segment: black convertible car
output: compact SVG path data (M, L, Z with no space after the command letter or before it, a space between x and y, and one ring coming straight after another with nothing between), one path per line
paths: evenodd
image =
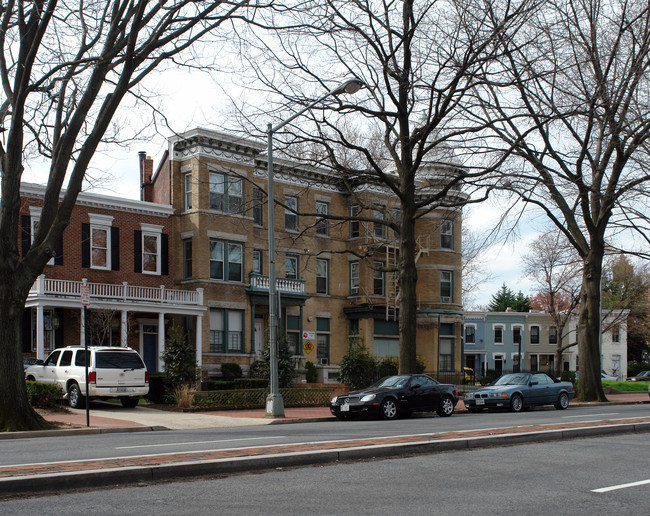
M333 415L340 419L348 419L364 415L379 416L385 419L393 419L399 416L406 416L414 412L435 411L442 417L451 416L458 401L458 394L454 385L442 384L426 375L418 374L416 375L401 375L385 377L369 387L334 397L331 401L330 410Z

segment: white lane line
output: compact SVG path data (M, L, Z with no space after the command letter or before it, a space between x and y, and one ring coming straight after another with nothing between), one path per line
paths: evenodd
M283 436L273 436L269 437L245 438L205 441L187 442L170 443L160 444L138 445L129 446L121 447L116 447L117 450L132 449L143 448L164 447L177 446L188 445L205 444L224 443L228 442L249 441L261 440L280 439L285 437Z
M601 413L597 414L579 415L565 416L561 417L564 419L575 418L585 417L604 416L611 416L621 414L619 413L615 412L613 413Z
M616 485L597 489L593 489L592 492L599 493L604 493L612 491L617 490L644 485L650 484L650 479L634 482L623 484Z

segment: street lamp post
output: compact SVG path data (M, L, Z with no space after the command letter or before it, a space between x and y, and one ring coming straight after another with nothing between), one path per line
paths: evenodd
M268 124L267 132L268 202L269 282L269 343L270 365L270 392L266 402L266 417L284 417L284 408L282 396L279 392L277 336L278 318L275 261L274 209L273 151L273 134L286 125L331 95L338 95L342 93L354 94L364 86L363 82L357 79L350 79L337 86L286 120L275 126Z

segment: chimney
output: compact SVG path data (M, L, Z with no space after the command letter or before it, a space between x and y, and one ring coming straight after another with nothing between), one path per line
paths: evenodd
M147 153L141 150L138 154L139 158L140 168L141 190L141 200L146 201L151 201L152 195L153 159L145 154Z

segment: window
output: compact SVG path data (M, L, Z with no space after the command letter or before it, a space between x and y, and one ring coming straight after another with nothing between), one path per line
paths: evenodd
M183 210L186 211L190 210L192 207L192 173L188 172L183 175Z
M452 299L453 271L440 271L440 298L441 302L446 303L451 303Z
M261 266L263 265L262 252L259 250L254 250L253 253L253 272L257 274L262 274L263 267Z
M359 295L359 261L350 261L349 264L349 272L350 282L349 280L350 288L350 295Z
M351 205L350 208L349 215L351 219L349 223L350 233L350 238L355 238L360 236L359 227L359 220L356 219L360 213L360 209L358 205Z
M55 329L57 317L55 317L54 311L45 309L43 313L44 341L44 352L52 351L55 347ZM37 321L37 311L34 307L32 310L32 351L37 351L37 334L38 330Z
M540 340L540 333L539 326L531 326L530 331L530 343L533 344L539 344Z
M503 326L499 325L495 325L494 328L494 343L497 344L503 344L503 330L504 330Z
M329 213L329 204L325 202L316 202L316 211L320 216L316 223L316 234L322 236L329 236L329 220L326 218Z
M441 248L446 249L453 249L453 222L448 220L442 220L440 228Z
M241 214L243 206L243 187L241 178L227 175L222 173L211 172L209 176L209 192L210 190L209 200L211 209L233 214Z
M381 239L385 239L386 229L386 225L382 222L378 222L384 220L384 215L382 211L378 210L374 210L373 217L377 220L374 224L374 237Z
M316 259L316 292L319 294L328 294L329 272L329 260L325 259Z
M31 223L30 238L30 245L33 244L39 226L41 210L30 206ZM48 261L46 265L54 265L55 261L54 257ZM59 251L56 252L59 254Z
M522 336L521 327L517 326L513 326L513 343L517 345L521 344L522 340Z
M211 239L210 242L210 278L214 279L238 282L243 282L243 248L242 244Z
M468 344L474 344L476 341L475 337L476 327L472 325L466 325L465 328L465 343Z
M440 348L439 352L440 364L440 371L454 371L453 363L454 359L453 352L454 343L453 339L440 337Z
M253 187L253 223L259 226L263 226L263 194L262 190L258 187Z
M294 279L298 279L299 261L298 256L294 255L286 255L285 260L285 278Z
M374 264L375 269L373 272L373 291L374 295L378 295L383 296L385 292L384 288L385 280L385 273L381 270L377 270L384 267L384 263L379 261L375 261Z
M239 310L221 309L210 309L210 353L244 353L244 338L243 331L244 311Z
M330 343L330 320L326 318L317 318L317 333L316 337L317 345L317 359L320 364L329 364L329 355L330 351L329 347Z
M557 344L558 342L558 334L557 327L553 326L549 327L549 344Z
M298 197L285 197L285 230L290 231L298 231Z
M617 325L612 328L612 342L615 343L619 343L620 341L620 327Z
M145 274L160 274L160 257L161 235L160 233L147 233L143 231L142 234L142 272Z
M290 351L293 355L297 355L301 354L300 349L300 316L287 315L286 328L286 338L288 347Z
M188 279L192 278L192 239L183 239L183 279Z
M91 255L91 268L102 269L110 269L110 227L91 225L91 239L90 243Z

